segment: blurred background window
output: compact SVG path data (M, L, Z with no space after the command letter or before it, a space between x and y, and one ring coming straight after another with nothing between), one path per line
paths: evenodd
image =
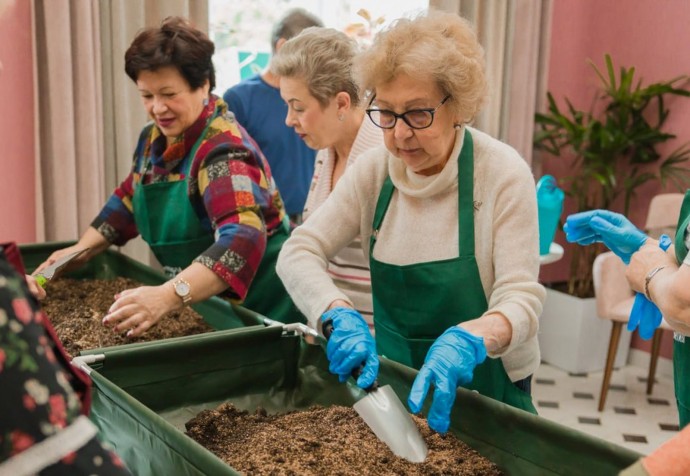
M345 32L362 44L366 45L377 31L397 18L412 16L428 8L428 0L379 0L375 2L368 0L209 0L209 33L216 46L214 65L216 69L216 94L220 94L241 80L261 72L267 66L271 53L271 31L274 24L287 10L294 8L303 8L318 16L325 25Z

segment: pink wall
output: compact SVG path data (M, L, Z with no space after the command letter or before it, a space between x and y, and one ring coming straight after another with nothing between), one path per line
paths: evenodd
M599 82L586 60L590 59L602 69L605 52L611 55L616 66L635 67L637 76L642 78L645 84L690 73L690 30L687 25L690 20L690 3L686 0L637 0L633 2L626 0L579 0L554 2L548 88L559 102L566 96L578 108L588 109ZM682 143L690 140L690 98L677 98L670 103L671 113L665 129L677 135L678 139L663 150L670 151ZM643 189L629 217L640 227L644 222L650 197L661 191L658 184L649 185ZM558 263L543 267L541 278L543 282L567 280L569 256L566 250L566 256ZM567 169L567 165L546 159L543 168L544 173L560 177ZM665 335L662 355L670 357L671 339ZM633 348L647 347L634 335ZM555 239L562 244L566 243L560 230ZM565 216L573 209L566 204Z
M0 174L0 241L14 241L23 243L36 241L34 174L35 169L33 76L32 55L32 35L31 2L21 0L13 3L4 13L0 19L0 61L2 65L0 72L0 134L2 174Z

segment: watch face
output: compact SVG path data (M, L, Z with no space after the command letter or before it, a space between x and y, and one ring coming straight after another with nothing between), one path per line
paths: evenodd
M177 282L175 285L175 289L178 295L183 296L187 296L190 292L190 287L187 283L183 282Z

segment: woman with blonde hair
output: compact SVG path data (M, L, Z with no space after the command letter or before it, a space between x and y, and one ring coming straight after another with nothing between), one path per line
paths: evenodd
M342 178L328 199L286 242L279 256L277 270L296 304L316 329L333 329L326 348L331 370L344 380L363 364L357 384L364 389L376 380L379 354L420 370L409 395L408 404L413 412L418 412L432 384L435 388L428 419L430 427L439 432L447 431L457 386L461 385L508 404L535 413L530 394L531 377L540 360L536 330L546 293L537 280L539 267L537 211L533 177L525 161L509 146L467 125L482 107L487 90L483 52L469 23L455 15L431 11L414 19L400 19L376 37L371 48L359 55L355 63L361 89L372 92L367 113L371 122L383 130L385 146L364 153ZM327 260L360 234L365 252L370 259L376 340L367 331L366 324L324 270Z
M272 60L272 71L280 77L280 93L288 105L286 124L294 129L309 147L318 150L313 178L303 214L305 221L327 199L347 168L352 165L360 154L383 143L382 130L366 119L361 94L353 76L352 67L357 50L357 43L342 32L329 28L312 27L304 30L297 36L286 42ZM356 237L328 261L326 271L335 284L344 294L349 304L361 314L373 330L373 310L368 260L362 251L361 239Z

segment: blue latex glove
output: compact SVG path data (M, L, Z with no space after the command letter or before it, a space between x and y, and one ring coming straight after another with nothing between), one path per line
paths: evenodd
M450 413L455 399L457 386L472 382L474 368L486 359L486 348L482 338L474 335L460 327L455 326L446 330L442 335L437 338L428 351L425 362L415 380L409 395L408 404L413 413L419 413L432 382L435 387L432 404L427 419L430 428L440 433L444 433L448 430L450 423Z
M379 363L375 342L369 330L368 325L360 313L353 309L344 307L337 307L328 311L321 316L324 330L331 320L333 328L331 334L326 336L327 340L327 355L329 362L329 372L339 375L340 382L345 382L351 375L353 371L364 365L357 380L357 385L365 389L371 386L377 378Z
M627 327L628 331L634 331L639 326L638 333L642 339L647 340L653 337L655 331L661 323L662 319L662 314L656 305L647 299L645 295L641 293L636 293L634 303L630 315ZM662 235L659 240L659 247L665 251L670 247L672 241L668 235Z
M568 242L575 242L581 245L587 245L597 242L602 242L628 265L631 255L635 252L645 243L647 236L637 228L623 215L605 210L592 210L571 215L567 217L564 229Z

